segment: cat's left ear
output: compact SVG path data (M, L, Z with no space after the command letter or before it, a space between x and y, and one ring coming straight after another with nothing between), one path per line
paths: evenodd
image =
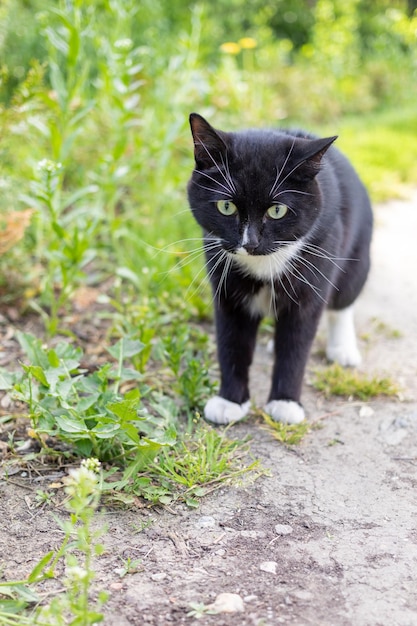
M213 167L225 155L227 150L226 139L226 134L213 128L203 117L196 113L190 113L190 124L194 142L194 151L196 164L201 169Z
M322 158L329 148L337 138L337 136L327 138L308 140L308 145L304 147L302 160L305 164L304 170L304 174L308 173L312 179L320 170Z

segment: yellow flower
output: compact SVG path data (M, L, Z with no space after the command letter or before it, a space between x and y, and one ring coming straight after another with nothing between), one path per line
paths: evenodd
M235 55L239 53L241 49L240 45L238 43L232 42L225 42L227 43L223 43L220 47L221 51L228 54Z
M243 49L252 49L257 47L257 42L254 38L250 37L244 37L238 41L239 46Z

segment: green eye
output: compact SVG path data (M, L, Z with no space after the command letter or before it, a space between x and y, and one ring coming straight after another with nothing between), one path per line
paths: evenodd
M268 216L273 219L278 220L282 218L286 215L288 211L288 207L286 205L282 204L278 204L276 205L272 205L267 211Z
M221 200L216 203L217 204L217 208L221 214L225 215L226 216L230 216L236 213L237 209L236 205L232 202L228 200Z

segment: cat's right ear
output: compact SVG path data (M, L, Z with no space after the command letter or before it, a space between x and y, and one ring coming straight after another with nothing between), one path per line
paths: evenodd
M197 166L202 169L212 167L217 163L221 162L227 150L226 139L225 133L215 130L203 117L196 113L191 113L189 117L192 135L194 140L194 155Z

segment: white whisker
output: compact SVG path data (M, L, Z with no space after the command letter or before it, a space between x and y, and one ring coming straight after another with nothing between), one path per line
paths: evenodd
M230 186L232 190L236 193L236 187L232 178L229 167L227 152L226 153L226 162L224 162L223 157L221 154L222 164L226 173L226 179Z
M271 189L270 194L273 197L275 194L276 189L278 189L277 185L278 185L280 178L289 159L292 153L295 143L296 138L294 136L293 141L287 156L281 168L277 174L277 175Z
M207 187L195 181L191 181L199 187L215 194L222 194L226 196L226 198L232 200L232 196L230 192L231 191L223 191L219 189L215 189L210 187Z
M213 303L217 299L221 292L222 287L224 286L225 296L227 296L226 285L226 281L232 262L232 258L225 251L225 263L215 292L212 299Z
M231 189L205 172L201 170L193 170L197 173L204 176L224 189L229 193L231 193Z
M300 263L308 270L314 275L318 274L324 279L337 291L338 291L338 287L316 266L310 261L301 256L302 255L297 255L296 260Z
M305 163L305 161L301 161L288 172L288 174L280 181L278 186L274 189L274 194L291 175L294 171L296 171L299 167Z
M195 290L190 294L190 291L193 286L203 271L206 271L206 266L202 267L193 279L187 289L186 294L187 299L191 299L201 291L204 285L208 282L218 265L221 261L223 257L226 253L221 247L216 253L213 258L219 257L216 261L214 266L205 276L201 282Z
M320 293L320 289L314 285L291 263L289 263L289 270L292 276L312 289L316 296L326 304L327 302Z
M226 183L230 186L230 191L236 191L236 190L232 181L231 182L230 171L228 175L223 172L214 158L204 143L200 139L199 143L204 149L216 168L219 173L223 178ZM223 167L225 167L222 155L221 155ZM224 186L220 183L217 183L222 186ZM202 173L204 172L200 172L198 173Z
M272 262L273 257L270 257L269 262L270 266L271 288L271 298L270 309L273 310L275 318L277 318L276 297L275 289L274 274L272 264L273 260Z
M299 190L289 189L285 189L274 194L273 199L272 197L273 200L277 198L280 195L286 193L292 193L304 195L309 196L313 196L313 194L306 192L301 191Z

